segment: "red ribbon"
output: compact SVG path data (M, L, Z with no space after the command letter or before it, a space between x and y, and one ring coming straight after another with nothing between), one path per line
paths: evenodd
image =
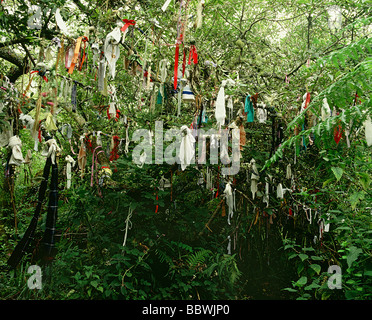
M158 211L159 205L157 204L156 206L155 213L159 212ZM156 199L158 202L158 191L156 191Z
M123 21L125 24L121 29L122 32L125 32L127 28L131 25L133 25L133 27L136 23L137 22L133 20L123 19Z
M116 134L114 137L113 135L114 146L111 152L110 153L109 161L117 160L119 158L118 151L119 142L119 138Z
M337 145L339 143L342 137L342 127L343 126L339 125L334 128L334 139Z
M41 71L37 70L33 70L35 71L31 71L30 74L34 73L38 73L41 77L42 76L43 79L47 82L48 82L48 80L46 76L39 72Z
M177 41L175 55L174 73L174 90L178 89L177 88L178 72L178 68L179 52L179 44Z
M358 100L359 97L357 93L355 94L355 98L354 105L358 104L357 103L358 101L360 105L361 104L361 100L360 99Z
M195 45L191 45L190 47L190 51L188 64L191 65L191 60L193 60L194 64L197 64L198 62L198 57Z

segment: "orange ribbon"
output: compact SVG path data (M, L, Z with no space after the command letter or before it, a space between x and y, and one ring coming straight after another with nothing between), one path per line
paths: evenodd
M82 41L84 45L82 58L81 61L79 68L79 71L83 70L82 69L82 67L86 57L86 43L88 40L88 39L86 36L82 38Z
M69 74L72 74L76 63L77 63L78 58L81 44L83 37L79 37L76 42L76 44L74 52L74 56L71 63L70 67L68 71Z

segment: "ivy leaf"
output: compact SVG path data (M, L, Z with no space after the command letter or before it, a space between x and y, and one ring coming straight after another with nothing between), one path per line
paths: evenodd
M335 176L338 182L340 180L343 174L344 170L342 168L338 167L331 167L331 169Z
M358 248L354 246L351 246L349 250L349 254L347 256L347 263L349 268L350 268L353 262L356 261L360 253L362 253L362 249Z

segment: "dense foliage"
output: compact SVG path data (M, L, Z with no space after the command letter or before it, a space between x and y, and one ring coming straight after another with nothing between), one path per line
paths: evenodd
M200 1L172 1L166 11L161 10L165 0L144 1L15 1L4 0L1 4L0 21L0 56L1 66L0 119L2 132L12 129L22 139L22 152L32 151L32 162L15 167L12 175L1 174L0 225L1 255L0 292L3 299L347 299L367 300L372 298L371 233L372 196L371 191L372 158L366 123L372 115L371 94L372 63L371 8L365 1L316 1L294 0L258 1L206 0L201 8ZM190 87L206 109L208 121L202 124L203 129L217 128L214 110L219 89L223 80L232 79L236 84L226 87L225 94L233 97L233 120L244 108L246 96L258 94L258 104L264 103L269 114L265 121L254 121L243 120L246 142L241 151L240 170L237 175L224 177L221 173L222 164L189 165L185 171L177 164L146 164L139 166L132 161L133 150L138 143L132 140L125 151L126 129L130 137L141 127L155 132L155 121L163 120L164 129L189 127L200 113L200 104L183 102L178 116L178 93L173 86L175 43L181 24L184 32L179 61L195 44L199 63L186 64ZM46 223L46 200L29 251L16 269L8 269L7 260L27 229L37 204L45 160L40 148L34 152L34 136L21 124L20 112L35 117L39 98L43 106L39 120L45 120L52 101L57 130L41 130L42 136L52 135L60 146L58 190L57 251L52 263L42 264L40 257L40 245ZM134 19L137 25L129 27L117 61L115 79L108 79L103 91L98 86L98 67L93 44L97 43L102 51L106 37L122 19ZM68 74L55 37L62 42L65 49L75 44L75 39L87 35L86 60L81 69ZM66 154L77 158L82 136L87 145L87 165L83 176L77 164L72 170L72 187L66 188ZM27 285L27 269L32 263L43 266L43 290L30 290ZM229 180L235 192L235 208L231 224L227 223L228 207L224 191ZM330 289L328 267L337 264L342 272L342 289ZM30 28L30 10L32 4L41 7L41 29ZM255 159L259 175L256 195L251 192L252 159ZM111 137L116 135L124 139L118 149L118 158L110 161L112 146ZM48 82L32 73L39 61L46 64ZM70 33L63 35L54 18L58 7ZM11 150L5 145L0 150L0 158L6 172ZM120 118L108 117L106 110L112 101L116 101ZM102 131L102 152L98 160L94 152L97 141L96 131ZM105 181L95 163L111 167L112 173ZM162 90L160 61L168 61L166 81ZM340 23L332 24L330 7L340 8ZM302 109L303 97L309 91L311 98L306 108ZM332 115L324 116L324 97L328 102ZM68 139L64 130L67 123L72 126L72 138ZM282 198L277 196L277 187L280 182L285 190ZM70 98L76 84L76 106ZM197 25L196 20L202 8L202 23ZM206 188L208 177L212 177L212 189ZM169 185L160 186L162 178L169 180ZM266 204L266 183L270 198ZM290 163L291 175L286 175Z

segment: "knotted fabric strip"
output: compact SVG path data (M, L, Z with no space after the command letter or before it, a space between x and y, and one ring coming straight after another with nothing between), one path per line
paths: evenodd
M108 34L105 40L104 47L104 54L106 58L108 64L111 77L113 79L115 78L116 64L117 61L120 56L120 51L119 44L121 37L120 29L117 26L112 32Z
M197 64L198 62L198 57L195 45L191 45L190 48L189 59L188 64L191 65L191 61L193 61L194 64Z
M195 139L191 132L191 131L188 127L184 125L180 129L182 137L180 146L179 155L181 166L182 171L184 171L185 170L187 166L191 164L192 159L194 159L195 149L194 147Z
M53 166L55 163L56 157L56 153L61 151L61 150L57 144L56 140L54 139L50 139L46 141L44 145L44 149L42 150L41 155L46 157L49 158L50 156Z
M123 19L124 25L120 30L121 31L125 33L125 35L128 30L127 29L130 25L134 26L136 25L136 21L134 20Z
M72 176L71 175L71 170L73 166L74 168L76 161L69 155L67 155L65 159L67 164L66 165L66 178L67 180L66 187L68 190L71 186L71 180Z
M8 147L12 150L11 155L9 162L9 165L13 165L20 166L24 161L24 160L21 148L22 146L22 142L18 136L12 136L9 140Z

